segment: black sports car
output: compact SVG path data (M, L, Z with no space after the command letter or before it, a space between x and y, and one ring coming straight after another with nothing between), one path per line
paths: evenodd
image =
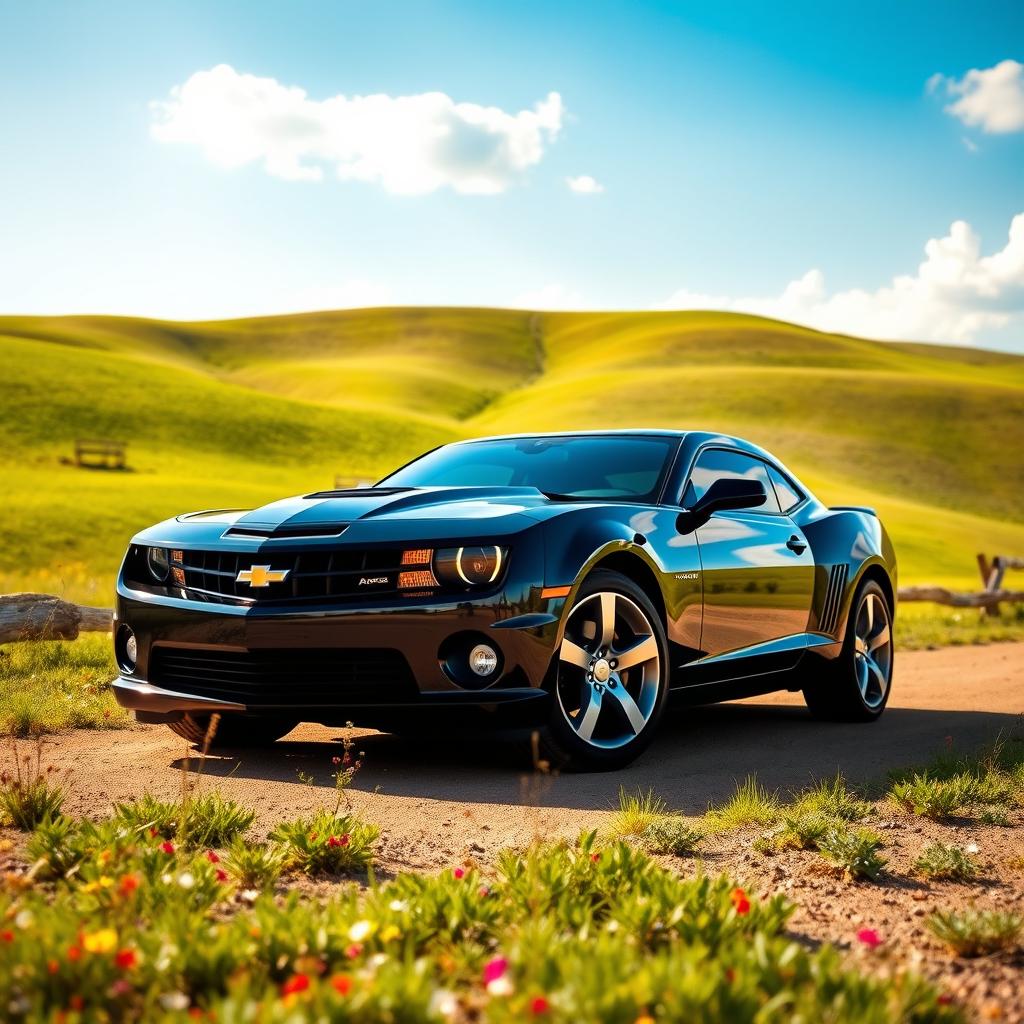
M892 677L896 563L891 541L871 508L824 506L772 456L746 441L712 433L651 430L497 437L437 447L367 489L320 491L246 511L205 511L180 516L139 533L129 547L118 580L114 639L121 674L114 684L118 700L145 722L164 722L187 739L200 740L214 711L222 716L215 740L225 746L275 741L301 721L363 724L398 732L428 729L430 714L442 725L489 722L534 732L555 763L598 769L624 766L649 743L670 696L698 704L801 688L813 714L869 722L885 709Z

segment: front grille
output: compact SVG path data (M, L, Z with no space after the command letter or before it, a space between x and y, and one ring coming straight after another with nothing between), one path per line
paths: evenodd
M266 649L235 652L218 649L188 649L155 645L150 656L149 679L154 685L188 694L261 707L322 707L415 702L419 694L409 666L400 652L389 649Z
M185 587L196 599L217 602L240 602L251 603L307 601L328 598L332 600L364 599L397 594L403 549L367 550L338 549L333 551L262 553L184 550L180 552ZM241 571L252 570L255 565L265 567L275 572L286 571L283 581L254 586L236 579Z

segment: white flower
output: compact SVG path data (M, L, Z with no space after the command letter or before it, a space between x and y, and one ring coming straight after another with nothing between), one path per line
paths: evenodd
M969 854L977 854L979 851L979 847L977 843L973 842L967 844L965 848L965 852Z
M349 939L354 942L360 942L365 940L372 932L375 926L371 921L364 919L353 924L350 928L348 934Z
M20 929L27 929L31 927L34 922L34 917L31 911L27 909L22 909L16 916L14 920L15 925Z
M378 953L368 959L368 965L371 969L376 970L380 968L383 964L387 962L388 958L387 954L383 953Z
M390 902L389 907L393 912L404 912L408 907L407 901L395 899Z
M251 903L255 902L260 894L259 890L244 890L239 894L241 899L246 902Z
M428 1013L446 1018L454 1017L458 1009L458 1000L453 992L443 989L436 989L432 995L429 1004Z
M164 873L161 877L161 882L166 885L170 885L173 881L173 876L169 873Z
M178 885L184 889L190 889L194 886L195 882L194 876L189 872L182 872L178 878Z
M493 996L510 996L514 990L512 982L506 973L487 983L487 991Z
M190 1004L189 998L186 994L179 991L175 991L161 995L159 1000L164 1009L170 1011L181 1011L187 1009Z

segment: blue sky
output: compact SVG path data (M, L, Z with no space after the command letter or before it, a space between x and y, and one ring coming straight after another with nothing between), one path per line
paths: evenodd
M699 4L589 3L4 3L0 14L0 312L124 312L186 319L378 303L534 305L563 308L716 307L750 309L871 336L926 338L1024 350L1024 218L1009 242L1013 217L1024 213L1024 67L1024 4ZM409 142L441 131L451 144Z

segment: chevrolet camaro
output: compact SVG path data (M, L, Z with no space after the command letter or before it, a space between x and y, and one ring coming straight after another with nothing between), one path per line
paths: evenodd
M117 699L143 722L162 722L190 741L202 740L213 713L221 717L213 742L227 747L274 742L303 720L338 726L349 721L398 733L492 725L532 735L554 764L597 770L625 766L649 744L670 699L693 705L747 697L781 689L800 690L816 717L869 722L883 714L892 679L896 559L887 533L871 508L825 506L775 457L742 439L713 433L654 430L505 436L439 446L366 489L316 491L247 510L193 511L146 529L132 540L118 576L114 632Z

